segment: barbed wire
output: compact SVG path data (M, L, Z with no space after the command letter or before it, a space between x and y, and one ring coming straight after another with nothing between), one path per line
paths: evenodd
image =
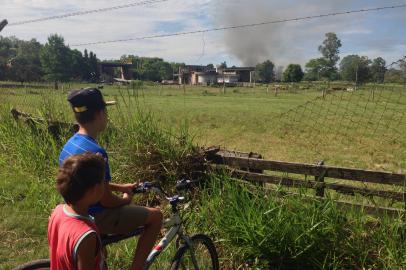
M229 26L196 30L190 31L179 32L166 34L161 34L130 38L111 40L90 42L86 43L73 44L71 47L75 47L93 45L105 44L132 41L161 38L179 36L201 33L213 32L220 31L237 29L248 28L266 25L275 24L298 21L309 20L320 18L336 16L377 11L401 8L405 8L406 4L401 4L399 5L387 6L354 10L352 10L315 15L301 17L282 19L268 21L256 23Z
M152 4L160 3L170 1L168 0L145 0L147 1L136 2L123 5L114 6L110 7L96 9L90 10L79 11L75 12L58 15L47 17L46 17L35 19L20 21L12 23L9 23L8 26L9 27L28 24L46 21L60 19L77 16L86 15L94 13L106 12L109 11L121 9L133 7L145 5Z

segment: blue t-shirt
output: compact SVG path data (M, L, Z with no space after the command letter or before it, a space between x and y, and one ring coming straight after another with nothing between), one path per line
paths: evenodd
M68 157L77 154L81 154L87 152L96 153L100 153L104 158L106 162L105 179L108 183L111 179L110 170L108 160L108 156L105 150L91 137L87 135L77 133L70 138L64 146L60 154L59 161L59 165L62 166L64 160ZM89 207L89 214L93 215L96 213L100 212L105 208L99 203L96 204Z

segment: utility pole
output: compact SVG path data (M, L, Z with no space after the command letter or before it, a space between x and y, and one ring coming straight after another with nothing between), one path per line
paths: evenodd
M1 21L0 24L0 33L2 31L4 27L8 24L8 21L5 19Z

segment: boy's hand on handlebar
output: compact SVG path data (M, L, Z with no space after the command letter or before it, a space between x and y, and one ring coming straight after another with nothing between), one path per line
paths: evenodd
M120 188L120 191L123 193L131 194L132 196L133 192L133 189L137 187L138 185L138 183L129 184L131 183L127 184L122 184Z
M128 204L132 202L133 195L132 193L128 193L124 192L122 197L124 201Z

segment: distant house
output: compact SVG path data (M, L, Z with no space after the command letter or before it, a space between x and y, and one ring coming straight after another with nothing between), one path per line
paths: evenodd
M217 83L222 84L224 83L229 84L235 84L239 82L240 78L241 77L237 74L233 72L224 72L220 74L218 74L217 79Z
M254 82L254 78L255 68L253 67L239 67L223 68L217 67L217 75L218 73L217 82L220 83L227 83L231 84L246 83L250 83Z
M220 68L222 67L213 68L205 66L195 65L187 65L179 68L179 73L174 75L177 79L179 84L200 85L223 84L223 83L228 84L249 83L253 82L255 68L251 67L242 67Z
M193 85L202 84L207 84L214 83L217 77L216 76L216 70L206 66L196 65L187 65L185 66L179 67L179 72L174 76L178 78L179 85L180 84L189 84Z
M99 64L99 71L106 80L112 82L112 81L123 82L128 82L133 79L132 78L132 74L131 70L132 64L131 62L127 63L113 62L108 62L106 61ZM114 78L114 70L115 68L119 68L120 74L120 78Z

